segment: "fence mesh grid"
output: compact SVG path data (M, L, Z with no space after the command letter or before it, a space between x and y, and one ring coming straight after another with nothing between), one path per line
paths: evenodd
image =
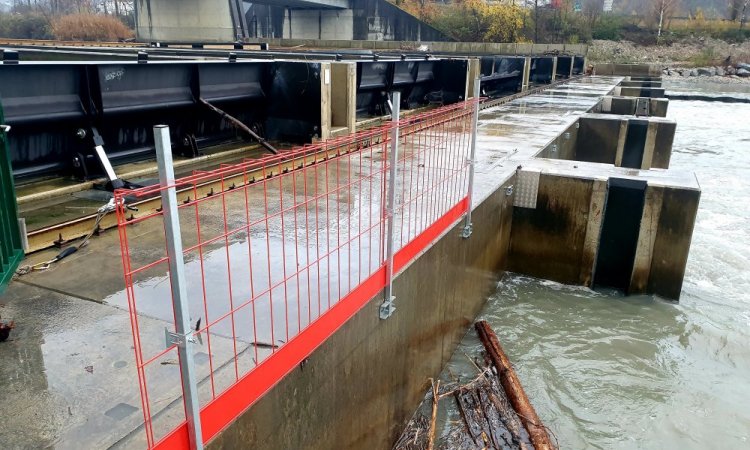
M394 269L399 270L466 212L473 102L466 102L430 111L352 135L290 150L273 156L196 172L166 187L156 186L117 192L118 224L144 419L142 430L149 449L184 437L186 424L176 344L167 347L164 340L138 327L141 315L161 319L174 331L174 315L162 208L134 213L124 208L124 203L158 197L164 188L177 189L189 308L196 333L195 364L204 440L208 440L236 415L233 411L245 409L301 360L300 339L310 352L349 318L334 310L344 300L360 307L385 285L385 235L390 212L386 210L392 129L399 127L399 149L394 187L396 200L392 214L396 255ZM229 407L226 399L253 382L254 393ZM277 367L274 377L262 372L264 366Z

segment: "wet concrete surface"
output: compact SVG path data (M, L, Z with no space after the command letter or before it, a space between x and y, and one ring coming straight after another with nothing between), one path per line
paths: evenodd
M142 447L144 436L139 426L143 420L122 271L118 234L110 232L94 238L88 246L57 264L49 271L32 274L12 284L1 299L0 314L5 318L14 318L17 324L10 341L0 344L1 375L0 403L13 406L17 413L0 424L0 440L8 448L48 447L65 448ZM620 77L598 77L583 79L482 112L480 116L474 201L478 205L512 177L518 164L534 156L618 83ZM236 333L238 357L235 364L233 342L229 328L218 325L211 337L214 386L206 381L209 363L205 347L197 349L201 399L203 403L236 379L239 369L248 370L270 351L252 345L249 331ZM170 429L182 419L176 356L172 351L158 361L148 379L155 380L148 390L156 393L149 401L160 430ZM164 328L170 324L169 309L144 303L143 311L138 317L145 352L155 353L164 348ZM138 281L138 289L157 295L168 287L165 268L158 267ZM159 235L152 230L140 233L143 257L152 259L163 251ZM236 240L209 250L203 261L215 258L219 266L228 259L227 249L242 246L247 249L246 237L237 235ZM351 224L366 216L345 197L335 201L348 206L341 212ZM336 266L329 272L334 280L346 273L354 261L340 258L336 255ZM300 301L300 309L284 312L287 317L294 317L291 330L293 335L297 313L312 319L312 311ZM269 245L276 249L288 248L284 238L290 231L286 230L270 238ZM418 216L404 210L402 223L417 231ZM58 252L50 250L32 255L28 263L48 260ZM283 265L272 261L274 268L266 278L265 284L281 271ZM322 222L307 229L307 234L332 225ZM188 259L189 271L200 265L201 258ZM215 296L227 295L217 282ZM373 237L372 248L380 248L380 242ZM216 317L224 310L218 309L208 313ZM271 337L261 332L257 342Z

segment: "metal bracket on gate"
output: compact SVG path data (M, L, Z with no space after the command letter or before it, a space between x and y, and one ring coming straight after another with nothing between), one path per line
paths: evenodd
M173 347L171 346L176 345L179 347L185 347L188 342L195 344L196 340L192 332L187 334L179 334L171 331L167 328L165 328L165 342L166 348Z
M384 320L389 318L395 311L395 304L394 302L396 297L391 295L380 305L380 310L379 315L380 319Z

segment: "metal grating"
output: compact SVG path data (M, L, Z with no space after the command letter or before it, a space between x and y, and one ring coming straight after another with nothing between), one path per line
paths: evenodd
M519 170L517 173L516 187L514 201L514 206L518 207L536 209L537 197L540 175L540 170Z

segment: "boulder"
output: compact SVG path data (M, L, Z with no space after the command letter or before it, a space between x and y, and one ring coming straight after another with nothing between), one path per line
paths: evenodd
M750 64L746 63L738 63L737 66L738 69L744 69L750 71Z
M736 73L736 69L732 66L728 66L726 69L726 75L735 75Z
M711 76L715 75L715 70L712 68L698 68L697 71L698 76Z
M719 76L724 76L725 74L725 73L724 69L720 67L716 67L715 69L716 71L716 75Z
M698 76L698 72L697 69L691 69L689 73L689 76L694 77Z
M741 68L737 70L736 74L740 77L747 78L745 77L750 77L750 70L748 70L744 68Z
M682 70L679 72L681 76L686 77L688 77L690 75L690 71L686 69L684 70Z

